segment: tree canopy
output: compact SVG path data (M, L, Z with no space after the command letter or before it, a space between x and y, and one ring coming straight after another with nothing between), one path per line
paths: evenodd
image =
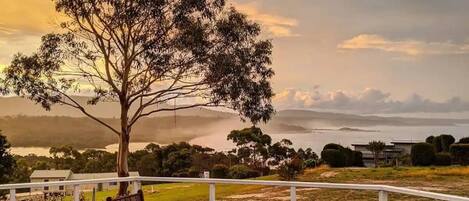
M109 129L119 137L118 172L119 176L128 176L127 158L129 141L132 127L139 119L164 111L171 111L202 106L209 107L223 106L237 111L243 119L248 119L254 123L269 120L273 111L271 100L273 93L269 82L275 72L270 68L272 43L260 37L260 26L235 9L225 5L225 0L55 0L56 10L67 18L60 26L62 30L42 36L42 43L37 51L30 55L19 53L15 55L10 65L4 70L1 91L29 98L48 110L56 103L74 108ZM73 95L83 94L85 90L93 95L86 101L91 106L103 101L116 101L120 103L120 127L116 128L88 111ZM159 107L160 104L182 99L189 104ZM122 187L119 191L119 195L125 194L127 186Z

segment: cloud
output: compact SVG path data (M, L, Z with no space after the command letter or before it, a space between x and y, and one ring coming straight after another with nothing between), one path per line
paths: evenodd
M417 94L413 94L404 100L398 100L392 99L391 94L382 91L378 89L369 88L357 93L341 91L336 91L325 93L320 93L317 89L310 91L291 89L287 89L278 93L274 99L274 103L279 109L292 108L300 108L324 110L361 113L366 114L377 114L410 113L438 113L461 112L469 111L469 102L456 97L443 102L437 102L423 97Z
M337 46L340 50L348 50L371 49L378 50L403 54L411 56L426 55L440 55L463 54L469 54L469 44L457 44L449 42L428 42L416 40L391 40L379 35L367 34L361 34L350 39L344 41Z
M246 3L240 3L232 2L233 6L237 8L236 9L245 14L251 19L259 23L267 29L272 36L277 37L291 37L298 36L298 34L293 33L292 29L298 26L298 21L295 19L285 17L273 14L262 12L258 9L258 3L254 2Z

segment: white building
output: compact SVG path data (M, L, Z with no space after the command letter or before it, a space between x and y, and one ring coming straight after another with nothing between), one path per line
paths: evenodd
M111 173L74 173L70 170L35 170L30 177L30 182L48 182L59 181L82 180L92 179L113 178L118 177L117 172ZM31 192L58 193L65 193L70 194L73 190L73 186L50 186L52 187L36 188L31 188ZM94 188L98 191L114 189L118 187L118 185L116 182L110 183L81 185L80 188L84 191L90 191ZM129 176L139 176L139 172L129 172Z

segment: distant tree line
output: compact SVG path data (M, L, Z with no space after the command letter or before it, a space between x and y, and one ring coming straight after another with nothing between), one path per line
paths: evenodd
M235 149L225 152L216 151L212 148L194 145L184 142L162 146L155 144L149 144L142 150L129 153L129 171L137 171L144 176L183 177L200 177L204 171L210 171L212 177L219 178L234 178L238 179L254 177L278 173L284 180L292 180L306 168L315 167L320 164L319 157L310 148L294 150L291 140L284 139L278 142L273 142L270 136L263 133L257 126L240 130L234 130L228 135L227 139L237 144ZM32 154L25 156L13 156L3 153L1 163L8 163L4 166L12 168L1 168L0 176L0 183L11 183L29 182L29 177L34 170L69 169L76 173L90 173L115 172L117 154L91 148L83 152L69 145L50 148L50 157L40 156ZM6 137L1 137L0 141L3 145L2 151L6 153L10 145L6 141Z

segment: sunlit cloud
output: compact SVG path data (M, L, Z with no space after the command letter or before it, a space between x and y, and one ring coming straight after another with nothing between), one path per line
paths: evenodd
M370 49L403 54L410 56L427 55L440 55L463 54L469 54L469 44L457 44L450 42L428 42L416 40L391 40L379 35L367 34L361 34L350 39L344 41L337 46L341 50L349 50Z
M289 37L300 36L294 33L292 29L298 26L298 20L294 19L260 11L258 3L254 2L246 3L237 3L233 2L232 4L241 12L247 15L251 19L261 24L272 36L277 37Z
M280 109L293 108L300 108L349 112L369 114L418 113L423 112L432 113L464 112L469 111L469 102L458 97L454 97L442 102L435 101L421 96L417 94L413 94L403 100L397 100L392 98L391 94L378 89L368 88L359 92L340 91L341 90L322 93L317 90L308 90L286 89L278 93L274 99L275 106Z

